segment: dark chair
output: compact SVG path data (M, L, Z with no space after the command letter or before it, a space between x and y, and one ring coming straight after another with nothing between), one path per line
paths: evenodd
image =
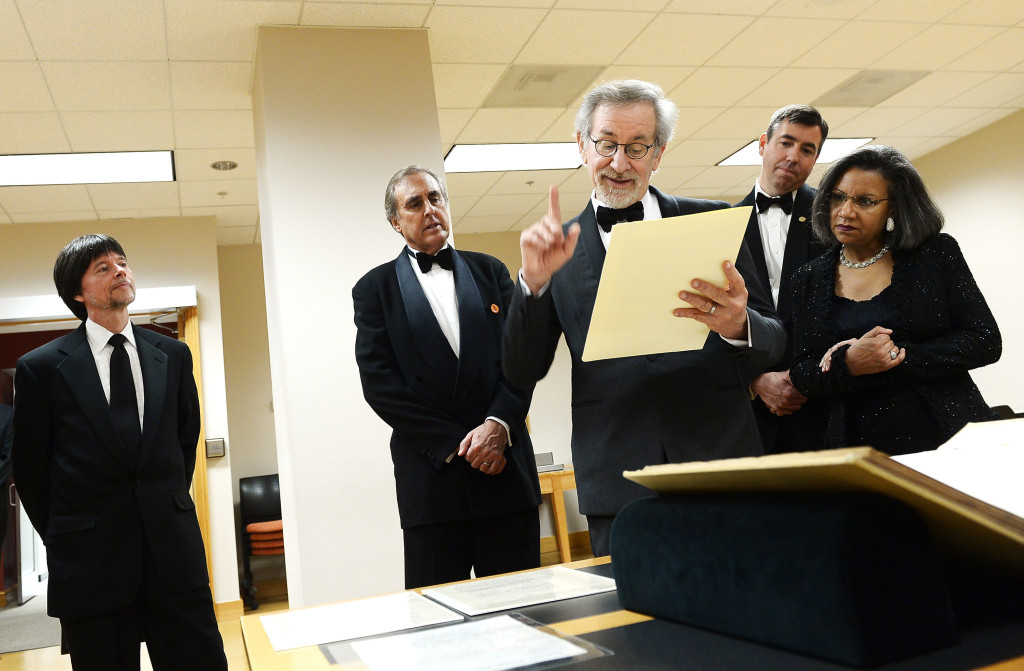
M240 510L243 550L243 564L242 597L245 607L251 609L258 608L250 561L251 556L284 555L283 531L280 498L279 474L268 475L240 478L239 483Z
M991 408L998 416L1000 420L1009 419L1014 419L1023 415L1015 413L1011 407L1007 405L999 405Z

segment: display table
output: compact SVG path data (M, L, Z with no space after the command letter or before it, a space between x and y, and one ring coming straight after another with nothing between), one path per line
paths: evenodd
M615 654L577 663L570 668L582 671L648 671L690 669L697 671L704 669L786 669L790 671L839 671L848 667L620 609L615 591L522 608L514 611L564 633L580 637ZM1007 671L1024 669L1024 621L993 624L965 631L958 645L908 660L876 667L882 671ZM275 653L260 621L260 613L241 617L242 633L252 671L366 671L366 666L359 662L332 666L316 646ZM610 560L606 557L572 562L564 565L608 576L612 576Z
M571 465L561 470L542 472L538 474L541 494L551 496L554 529L561 562L572 561L564 495L564 491L576 489L574 470Z

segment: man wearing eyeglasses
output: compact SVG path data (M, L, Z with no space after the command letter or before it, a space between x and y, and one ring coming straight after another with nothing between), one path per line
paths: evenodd
M796 269L825 250L824 246L811 232L811 206L816 190L804 184L815 164L828 133L828 126L816 108L806 105L790 105L776 111L759 142L762 169L754 188L737 206L753 206L744 241L753 259L755 272L763 285L770 287L773 303L786 330L787 344L783 358L769 370L755 371L751 386L753 408L766 454L820 450L823 446L827 410L822 403L808 400L790 382L789 368L792 357L792 319L791 278Z
M724 288L696 278L689 287L669 287L682 301L664 306L678 317L696 319L712 330L702 350L585 362L581 359L612 227L617 221L664 218L729 207L725 202L677 198L664 194L649 184L674 130L678 109L655 84L630 79L601 84L586 95L575 120L578 146L595 188L582 213L563 225L557 188L551 187L548 214L521 234L522 268L507 322L502 359L506 376L516 385L532 385L547 374L560 336L564 334L572 359L572 450L581 512L587 516L594 555L608 555L611 524L616 513L629 501L649 494L649 490L624 479L621 472L653 464L760 455L762 450L739 362L756 356L770 362L780 357L785 339L781 324L771 316L771 300L750 273L751 260L742 249L735 268L730 262L722 264L728 283Z

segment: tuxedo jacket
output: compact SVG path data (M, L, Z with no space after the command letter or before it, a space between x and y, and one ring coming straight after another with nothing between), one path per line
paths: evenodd
M134 600L142 577L145 543L155 563L145 570L156 571L168 592L185 592L209 584L202 538L189 490L195 462L200 425L199 405L190 352L186 344L133 326L142 372L145 401L140 448L133 452L121 445L83 325L76 330L24 355L17 363L15 416L14 479L29 518L46 545L49 575L48 612L53 617L80 617L125 607Z
M799 267L823 253L826 248L813 233L811 225L812 217L812 205L816 190L804 184L794 193L794 203L785 247L776 314L786 330L786 345L782 359L766 370L778 371L789 370L793 355L793 305L792 284L794 274ZM771 414L762 399L754 397L752 404L766 453L823 450L824 431L827 418L827 407L821 401L811 400L793 415L778 416ZM744 237L744 243L750 251L754 269L761 283L770 291L770 282L758 220L754 189L736 207L753 206ZM765 370L752 370L751 378Z
M395 476L399 513L403 529L425 524L458 521L534 508L541 502L533 448L525 423L534 385L516 388L503 377L500 363L501 336L514 287L506 267L498 260L485 254L453 250L454 272L460 329L460 353L457 357L441 329L403 248L397 259L371 270L358 281L352 291L357 331L355 350L365 401L393 429L390 444ZM510 426L511 445L505 449L507 465L499 475L482 474L459 455L447 460L469 432L490 416L500 418Z
M11 452L13 436L13 408L5 404L0 404L0 491L0 497L7 497L4 486L11 471ZM0 511L5 510L5 504L1 503L7 498L0 498ZM0 518L6 517L5 513L0 512ZM0 544L2 544L2 536L0 536ZM4 519L0 519L1 526Z
M576 471L580 512L590 515L615 515L627 502L650 494L650 490L622 478L622 472L653 464L760 455L762 451L740 362L768 366L781 355L785 337L781 324L772 316L771 299L752 272L750 254L742 247L734 262L746 281L749 294L747 314L754 347L734 348L712 331L701 350L583 362L581 358L590 324L605 255L591 202L567 227L578 221L582 230L573 256L552 278L549 289L538 297L527 297L520 287L515 294L506 329L502 361L508 378L516 385L531 385L544 376L551 365L560 336L564 335L572 360L572 455ZM724 202L668 197L652 187L664 218L730 207Z

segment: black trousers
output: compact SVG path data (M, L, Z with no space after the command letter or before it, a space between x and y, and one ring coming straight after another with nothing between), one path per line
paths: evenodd
M135 601L124 608L100 614L73 618L59 618L74 671L140 671L140 642L145 639L153 671L177 671L186 669L227 671L227 662L222 641L214 612L210 588L206 586L185 593L171 593L166 590L152 568L153 564L147 548L142 582Z
M537 507L523 511L476 518L465 521L421 525L403 530L404 544L405 588L410 589L469 579L471 568L476 577L486 576L538 567L540 563L539 513Z
M589 534L593 553L595 557L600 557L609 555L610 551L610 543L611 527L615 517L614 515L587 515Z

